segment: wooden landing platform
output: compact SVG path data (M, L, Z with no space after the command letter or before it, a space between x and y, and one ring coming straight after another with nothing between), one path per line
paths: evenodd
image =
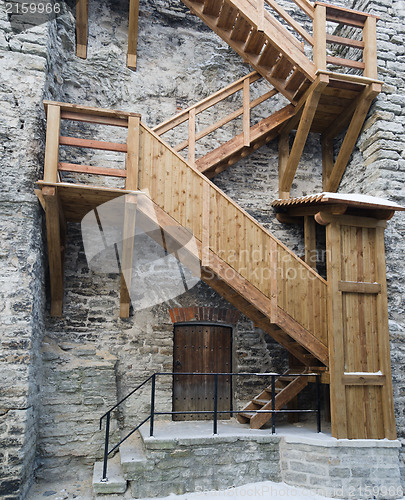
M102 204L124 195L129 194L133 194L137 192L123 189L65 183L52 183L41 181L37 181L38 186L41 188L47 187L56 188L61 205L61 211L66 222L80 222L87 213L96 208ZM36 193L45 211L45 206L41 190L36 190Z

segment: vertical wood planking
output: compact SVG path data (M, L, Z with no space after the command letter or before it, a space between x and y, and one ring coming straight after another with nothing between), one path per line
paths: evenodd
M377 280L381 285L381 293L377 295L377 311L378 343L381 372L386 376L386 380L382 390L382 408L383 412L385 437L389 439L396 439L396 433L392 386L392 380L389 339L388 320L387 291L385 257L384 234L384 229L381 227L376 227L376 234L375 250L376 260L376 276Z
M58 174L59 147L60 129L61 122L60 111L60 107L56 105L48 105L47 110L47 119L46 142L45 152L44 171L44 182L56 183Z
M210 187L208 182L203 182L203 197L202 223L201 238L202 248L201 265L205 267L209 266L210 240Z
M342 265L341 238L340 225L334 222L326 226L327 256L328 288L328 335L329 357L330 381L331 390L330 392L332 427L332 436L338 438L347 438L346 392L342 382L342 375L345 371L344 354L344 335L342 303L342 295L338 288L338 283L342 278Z

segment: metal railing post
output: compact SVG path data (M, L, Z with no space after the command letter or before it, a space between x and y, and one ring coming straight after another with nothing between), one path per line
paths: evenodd
M276 394L275 393L275 377L276 376L272 375L272 419L272 434L276 433L275 432L276 419L275 408L276 408L275 401Z
M320 433L321 431L321 401L320 382L320 375L316 375L316 389L317 409L317 432Z
M154 425L155 405L155 396L156 378L156 374L153 374L152 378L151 389L151 404L150 425L150 437L153 437L154 429Z
M104 452L103 467L103 475L101 481L103 482L108 482L107 473L108 450L109 444L109 440L110 422L110 418L111 414L109 411L106 416L106 421L105 442Z
M213 430L213 434L216 435L218 434L218 427L217 429L218 424L217 419L218 421L218 374L215 374L214 377L214 415Z

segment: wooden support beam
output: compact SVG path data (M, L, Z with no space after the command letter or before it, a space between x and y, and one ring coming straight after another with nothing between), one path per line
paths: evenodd
M60 127L60 107L56 105L49 105L47 109L47 119L46 142L45 152L44 171L44 182L49 182L53 183L57 182L58 172L57 174L59 155Z
M289 198L289 191L281 191L281 183L286 170L287 165L289 156L289 135L290 134L286 133L279 136L278 142L279 156L279 199L285 199Z
M314 118L322 91L327 86L328 78L323 77L319 82L317 86L309 97L305 104L300 122L296 134L294 141L280 185L279 189L283 192L289 192L291 188L299 162Z
M88 0L76 0L76 55L81 58L86 59L87 57L88 33Z
M327 186L327 191L336 192L340 183L358 137L362 128L365 119L372 102L375 97L380 91L380 86L377 84L371 84L362 92L362 97L358 102L337 158L329 178Z
M50 272L51 304L51 316L57 317L62 315L63 301L64 275L64 258L66 230L66 225L56 189L55 187L42 187L42 194L45 205L48 251L49 268Z
M310 267L316 271L317 262L316 241L316 224L314 218L311 216L304 216L304 229L305 251L305 261Z
M333 169L334 162L333 151L333 139L327 137L321 136L322 162L322 180L323 190L327 192L328 181L331 173Z
M315 66L317 70L326 70L326 6L317 4L315 7L313 25L313 36L314 42L313 57Z
M132 69L136 70L137 58L137 52L138 30L139 8L139 0L130 0L129 7L129 16L128 39L127 66Z
M140 117L128 117L127 155L126 153L126 178L125 189L130 190L136 190L140 187L138 186L139 164L140 136Z
M127 147L125 144L94 140L72 137L64 136L60 136L59 140L59 144L73 147L88 148L92 149L112 151L119 152L127 152ZM49 123L48 126L49 129Z
M129 318L130 301L131 303L130 295L132 280L132 275L134 255L134 244L136 223L137 195L125 195L125 206L123 230L123 238L121 262L120 304L120 318Z
M245 79L243 87L243 126L244 142L244 146L249 147L250 145L250 84L248 79Z
M363 32L364 51L363 52L363 61L365 65L364 76L370 78L377 79L377 50L376 27L376 23L377 19L374 17L367 17L364 25Z

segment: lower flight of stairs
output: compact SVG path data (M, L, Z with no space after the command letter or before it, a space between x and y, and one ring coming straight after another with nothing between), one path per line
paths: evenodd
M258 429L264 426L272 417L272 413L260 413L267 410L272 410L272 386L270 385L257 395L242 411L237 418L240 423L250 423L250 427L254 429ZM310 379L308 376L299 376L297 370L288 370L285 374L277 378L275 385L275 409L280 410L296 397L308 384Z

